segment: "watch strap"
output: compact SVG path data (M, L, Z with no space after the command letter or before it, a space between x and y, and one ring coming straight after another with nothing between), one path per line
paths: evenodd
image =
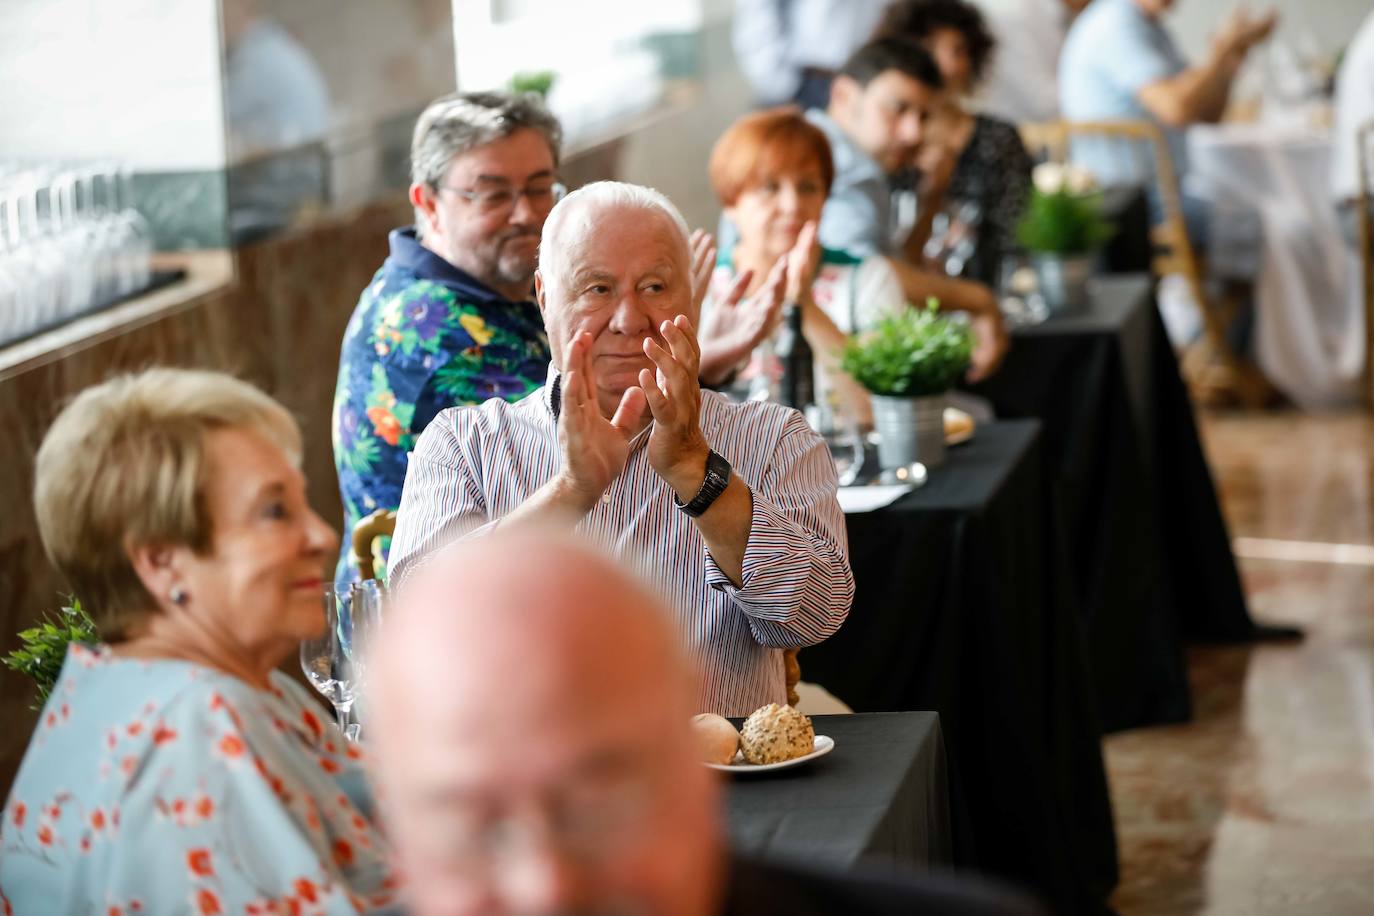
M730 464L714 450L710 450L707 457L705 475L702 485L692 500L684 504L673 494L674 504L687 515L694 518L702 515L728 487L732 470Z

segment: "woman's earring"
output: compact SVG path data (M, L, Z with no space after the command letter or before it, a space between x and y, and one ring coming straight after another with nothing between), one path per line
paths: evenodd
M189 596L183 586L178 585L171 588L169 599L175 604L179 606L184 605L187 601Z

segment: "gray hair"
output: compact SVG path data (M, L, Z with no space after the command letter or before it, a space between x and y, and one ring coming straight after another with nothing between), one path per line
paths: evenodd
M481 146L509 136L522 129L537 130L549 145L555 164L559 161L562 139L562 127L536 94L485 91L449 94L430 103L417 119L411 143L411 179L437 192L454 158Z
M561 284L565 250L577 240L588 235L595 224L595 216L599 211L622 209L645 211L665 218L678 231L685 249L689 244L689 230L687 222L672 202L660 192L651 188L615 181L601 181L586 185L569 194L555 205L544 223L539 248L539 271L546 284L557 282ZM564 237L573 232L572 238Z

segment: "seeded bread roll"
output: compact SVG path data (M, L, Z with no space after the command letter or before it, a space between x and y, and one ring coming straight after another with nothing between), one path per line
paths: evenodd
M770 704L752 713L745 722L741 734L741 746L745 760L752 764L767 764L783 762L811 753L814 748L814 730L810 719L790 706Z
M734 762L739 745L739 733L727 719L715 714L700 714L693 717L692 725L703 760L708 763L727 765Z

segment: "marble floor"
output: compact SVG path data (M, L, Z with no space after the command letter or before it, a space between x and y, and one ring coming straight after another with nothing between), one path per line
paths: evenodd
M1374 914L1374 419L1365 413L1321 417L1271 412L1204 417L1203 432L1254 615L1263 620L1297 623L1306 629L1307 639L1297 644L1194 649L1189 657L1195 704L1195 721L1183 726L1140 730L1109 737L1106 750L1121 851L1122 879L1112 902L1121 914Z

